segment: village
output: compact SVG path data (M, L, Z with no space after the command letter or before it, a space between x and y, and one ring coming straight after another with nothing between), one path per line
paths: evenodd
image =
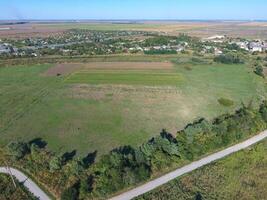
M161 35L160 33L137 31L98 31L76 30L72 30L59 36L44 38L32 38L12 40L0 40L0 57L3 58L26 57L39 57L49 55L71 56L84 55L95 55L118 54L134 54L138 53L151 54L173 54L191 52L201 54L214 54L215 56L223 54L226 51L243 51L253 53L267 52L267 41L259 40L254 40L235 38L230 38L224 35L216 35L202 39L190 37L182 34L176 37L172 36Z

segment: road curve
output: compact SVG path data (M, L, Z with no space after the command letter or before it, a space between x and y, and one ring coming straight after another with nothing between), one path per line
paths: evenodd
M129 200L133 198L148 192L174 179L178 177L194 170L215 161L225 157L235 152L239 151L248 147L266 138L267 136L267 130L245 141L232 146L216 153L210 155L204 158L187 165L181 168L175 170L167 174L153 180L145 184L128 191L112 198L109 200Z
M35 196L41 200L51 200L51 198L47 196L45 192L38 187L34 182L23 173L18 170L13 168L9 168L11 172L12 175L17 178L19 182L23 183L24 186ZM5 167L0 167L0 173L9 174L9 170Z

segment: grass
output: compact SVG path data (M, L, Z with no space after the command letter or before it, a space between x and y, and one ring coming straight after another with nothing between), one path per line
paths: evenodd
M267 194L266 188L267 186L267 159L266 155L267 151L267 140L264 141L254 146L234 154L224 159L208 165L180 178L178 178L156 189L149 193L135 199L144 200L169 199L172 200L177 199L181 200L186 199L251 199L249 200L258 199L265 199Z
M137 145L158 134L164 128L173 133L182 128L189 122L198 117L212 118L222 113L229 112L240 106L242 101L246 103L252 99L257 102L266 97L266 87L263 79L255 75L247 65L190 65L191 70L187 70L184 64L177 64L172 71L143 70L133 71L120 70L111 72L106 70L97 70L79 71L68 77L46 77L41 75L52 65L17 66L0 68L0 145L5 145L12 140L20 139L29 141L35 138L42 138L48 142L48 147L56 151L70 151L76 149L79 153L84 154L97 150L99 155L121 145ZM234 106L226 107L218 103L218 99L222 97L235 101Z
M227 107L235 105L234 104L234 102L232 100L224 98L220 98L219 100L218 98L218 102L222 105Z
M155 85L159 86L164 85L178 85L182 80L182 76L178 74L174 73L158 72L159 73L152 72L132 71L126 70L122 71L98 71L86 70L88 71L84 71L75 73L69 77L66 81L68 83L75 83L98 84L115 84L138 85Z

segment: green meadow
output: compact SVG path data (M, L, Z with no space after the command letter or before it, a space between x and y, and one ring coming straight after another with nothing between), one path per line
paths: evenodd
M177 64L170 70L131 70L81 70L67 76L58 76L52 77L42 75L54 65L17 66L0 68L0 144L5 145L11 141L20 139L28 141L35 138L41 138L47 141L49 149L62 152L76 149L81 155L97 150L99 155L121 145L137 145L158 134L164 128L174 134L188 123L199 117L213 118L219 114L233 111L240 106L242 102L246 103L252 100L255 104L266 97L266 86L264 80L253 73L252 69L246 65L193 65L185 68L184 64ZM221 98L232 103L227 106L219 103Z
M69 77L66 81L68 83L75 83L98 84L114 84L137 85L142 85L147 86L152 85L156 86L169 85L179 85L182 81L182 77L180 74L174 73L156 72L158 73L152 72L141 71L137 72L135 71L133 72L129 70L121 71L93 71L89 70L87 71L79 72L75 73Z

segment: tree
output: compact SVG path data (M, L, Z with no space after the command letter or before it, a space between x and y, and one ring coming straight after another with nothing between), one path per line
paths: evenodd
M28 144L23 142L12 142L10 143L9 143L7 147L10 154L16 158L14 159L19 159L23 158L26 154L30 153L30 149Z
M69 187L71 188L66 188L68 189L64 190L61 196L61 200L77 200L78 198L78 192L76 188L74 187Z
M244 63L243 59L241 59L240 55L236 53L225 53L227 54L223 54L215 57L214 60L216 62L218 62L226 64L242 64Z
M77 159L72 160L70 164L70 172L74 175L78 176L84 169L84 164L81 158L77 158Z
M265 101L261 104L260 108L259 112L260 112L262 118L266 123L267 121L267 101Z
M257 65L254 71L255 73L256 74L264 78L265 76L263 71L263 67L261 65Z
M49 168L51 172L53 172L57 170L60 170L62 168L63 164L63 159L61 155L57 155L55 156L51 159L51 160L49 164Z
M87 178L82 178L80 182L79 192L80 196L81 197L85 197L86 195L90 190L91 189L89 183L89 179Z

